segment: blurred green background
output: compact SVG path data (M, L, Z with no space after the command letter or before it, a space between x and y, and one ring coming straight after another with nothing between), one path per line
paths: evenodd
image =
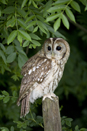
M18 130L22 131L29 130L29 131L33 130L43 131L42 124L42 99L38 99L33 105L31 103L31 113L28 114L25 118L21 119L20 118L20 107L17 107L16 103L18 96L18 94L20 87L22 77L20 73L21 71L21 64L23 65L27 60L29 58L37 52L42 47L35 46L35 48L29 49L28 49L26 45L23 49L22 47L23 45L20 46L21 37L18 39L18 36L11 44L7 45L6 41L10 33L16 28L15 25L6 27L6 20L9 20L8 15L9 17L9 14L3 13L3 11L10 3L10 7L13 3L17 4L18 3L13 0L11 4L10 1L3 1L5 2L0 1L1 3L0 8L2 11L2 16L1 14L0 21L2 25L2 21L4 22L3 26L4 27L0 26L0 37L1 35L0 42L0 56L1 54L0 61L0 113L0 128L2 131L6 131L11 130L11 131ZM61 112L61 117L66 116L73 119L72 124L72 130L69 129L71 129L71 125L67 124L65 124L70 126L66 130L66 131L70 131L74 130L75 126L78 125L80 129L81 127L87 128L87 13L86 9L84 12L84 7L87 8L79 0L76 2L80 5L81 12L77 12L73 8L72 11L76 19L76 23L69 20L70 27L68 31L62 22L61 25L57 33L62 33L58 35L58 38L59 37L63 36L68 42L70 46L70 56L68 61L65 67L64 74L59 84L57 90L56 88L55 93L59 98ZM48 34L42 33L39 29L38 31L34 33L40 37L39 44L40 42L42 46L48 36L51 37L57 37L57 35L51 32L47 35ZM17 53L15 58L14 61L10 60L10 62L5 63L5 59L2 52L2 49L6 58L7 58L10 53L11 55L13 47L10 46L14 46L15 50L13 51ZM48 3L45 1L34 1L39 8L40 4L37 4L41 2L45 5L44 6ZM50 27L53 27L54 20L51 24L50 22ZM19 5L15 8L19 8L21 4L19 0ZM33 7L37 9L34 4L33 3ZM26 11L27 6L24 7L25 11ZM20 24L20 29L22 28L22 24ZM20 17L19 14L17 14L17 17ZM33 29L27 31L33 32L32 31L32 30ZM10 49L7 49L9 45ZM22 40L24 41L24 36ZM23 59L21 58L22 56L23 54ZM34 118L35 120L37 122L34 122ZM53 2L57 2L55 1L50 1ZM18 42L16 39L20 41ZM82 131L86 131L85 129ZM3 3L6 2L7 4ZM3 46L1 44L2 42ZM18 56L21 55L21 57ZM31 3L30 6L32 5ZM8 30L6 29L9 28ZM3 91L5 90L6 92ZM70 119L69 122L71 121Z

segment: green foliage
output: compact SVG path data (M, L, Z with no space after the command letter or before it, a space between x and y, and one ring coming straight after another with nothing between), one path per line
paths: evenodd
M60 100L63 99L63 93L67 99L70 93L77 98L79 104L86 100L87 94L87 62L84 58L84 54L87 56L86 52L87 46L87 29L86 31L87 25L87 0L51 0L47 1L41 0L17 0L19 1L13 0L0 0L0 131L13 131L15 130L20 131L24 131L28 130L31 131L35 128L41 127L40 130L43 130L43 119L41 115L37 109L41 104L41 100L36 101L34 105L31 105L31 110L29 114L25 118L19 119L20 109L16 106L16 102L18 97L18 93L20 86L22 76L21 76L20 72L22 67L28 59L28 55L30 57L35 54L33 48L38 50L38 49L46 38L53 37L61 37L68 40L70 44L71 50L71 54L65 70L64 75L60 83L58 89L54 92L59 96ZM62 124L62 130L67 131L87 131L85 128L80 128L80 124L77 125L72 118L68 118L64 116L61 118ZM75 30L75 32L69 32L73 27L71 24L71 22L75 24L81 30ZM83 112L83 116L87 116L87 112L84 108ZM84 48L80 47L83 42ZM75 123L75 126L72 125L72 123ZM77 21L80 25L80 26L76 23ZM68 28L68 33L66 32ZM79 43L79 47L78 44L76 44Z
M42 116L36 116L36 114L34 113L29 112L31 113L24 119L22 117L22 121L14 121L14 123L17 123L17 127L20 128L26 129L28 125L30 127L38 126L38 125L42 127L43 129L43 125L41 124L43 124L43 120Z
M8 92L4 90L3 90L1 95L0 96L0 100L3 100L4 103L7 103L11 98L12 102L18 101L17 100L17 92L15 91L11 92L13 93L13 96L10 96Z
M62 131L87 131L87 129L85 128L83 128L79 129L78 125L76 125L74 130L72 130L71 126L71 122L74 120L72 118L68 118L64 116L62 118Z
M61 18L64 25L68 30L69 28L69 22L66 16L67 15L69 18L70 19L75 22L75 17L72 11L71 11L69 6L73 6L71 7L73 8L77 11L80 12L80 7L78 3L74 1L70 0L64 0L66 1L62 0L57 0L59 1L54 2L52 7L50 7L47 11L52 14L46 18L48 19L45 20L50 21L52 21L56 19L58 20L56 21L54 21L54 30L56 31L60 26L61 20L60 22ZM57 23L58 21L58 25ZM66 15L65 14L66 12Z

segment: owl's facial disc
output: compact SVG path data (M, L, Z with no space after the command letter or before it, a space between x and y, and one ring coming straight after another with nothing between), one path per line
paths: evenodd
M67 52L67 48L65 47L68 47L68 43L67 45L66 41L61 38L50 38L46 40L44 44L44 48L45 56L50 59L53 59L60 60L64 58L65 58Z
M57 60L59 60L63 58L64 58L66 52L66 48L65 44L61 41L58 41L58 40L54 42L54 53Z

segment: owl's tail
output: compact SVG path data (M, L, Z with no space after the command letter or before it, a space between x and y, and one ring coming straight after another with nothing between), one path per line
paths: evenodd
M21 102L21 111L20 118L23 118L21 117L26 116L26 114L30 113L29 112L30 107L29 100L29 98L28 100L26 96Z
M28 115L30 108L29 98L30 94L29 94L20 101L18 99L17 105L19 106L21 102L21 111L20 118L24 117L24 115L25 117L27 113Z

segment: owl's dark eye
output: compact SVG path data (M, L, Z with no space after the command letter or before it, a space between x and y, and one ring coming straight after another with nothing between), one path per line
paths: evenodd
M48 51L52 50L51 49L50 45L49 47L48 45Z
M61 50L61 46L57 46L56 49L56 50L60 51L58 50Z

